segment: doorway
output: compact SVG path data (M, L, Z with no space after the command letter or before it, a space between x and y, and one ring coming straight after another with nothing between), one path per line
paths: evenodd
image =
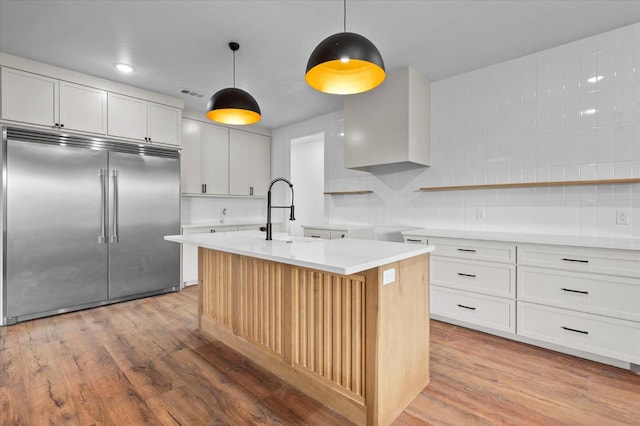
M312 135L291 139L291 181L294 185L295 195L296 221L290 223L290 229L291 235L303 235L302 225L315 225L324 224L324 132Z

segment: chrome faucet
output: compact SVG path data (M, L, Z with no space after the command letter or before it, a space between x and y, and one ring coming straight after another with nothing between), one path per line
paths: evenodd
M267 213L266 236L266 240L272 240L272 233L271 212L272 208L281 208L290 209L290 215L289 220L293 221L295 220L294 211L294 196L293 185L286 179L282 177L273 179L269 186L267 196ZM291 206L271 206L271 190L274 184L279 181L282 181L288 184L291 190Z

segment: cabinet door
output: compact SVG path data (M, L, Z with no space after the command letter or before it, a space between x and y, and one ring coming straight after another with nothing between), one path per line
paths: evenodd
M230 129L229 132L229 195L250 195L250 170L251 152L252 146L250 133Z
M266 196L270 180L270 138L266 136L231 129L229 132L229 193L232 195L249 195Z
M59 84L59 106L60 124L65 128L86 132L101 134L106 134L107 130L107 91L62 81Z
M108 93L108 134L111 136L128 138L142 140L146 140L147 134L147 102L139 99L112 93Z
M202 142L203 124L195 120L182 119L181 144L182 148L181 157L181 192L191 194L200 194L203 192L202 185Z
M2 68L2 119L47 126L53 126L57 121L57 80L35 74L23 72L7 68Z
M266 136L252 134L251 137L252 142L250 176L250 187L253 187L253 195L262 196L266 196L271 179L270 168L270 138Z
M223 127L212 125L204 125L202 144L202 180L205 185L205 192L208 194L216 194L227 195L229 192L229 150L228 129Z
M148 103L148 136L151 142L155 142L175 145L179 145L179 133L181 113L179 109L163 105L152 103Z

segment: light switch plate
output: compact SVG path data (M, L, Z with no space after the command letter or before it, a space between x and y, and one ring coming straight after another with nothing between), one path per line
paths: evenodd
M386 285L395 282L395 268L391 268L393 269L384 270L383 273L383 285Z

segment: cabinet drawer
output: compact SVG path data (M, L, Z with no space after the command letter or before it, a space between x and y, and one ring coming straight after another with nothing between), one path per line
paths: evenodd
M606 276L522 266L518 266L517 277L517 291L519 300L624 319L636 321L640 321L640 279Z
M640 277L640 251L607 249L564 246L521 244L518 248L518 265L540 266L571 271L599 273L635 277Z
M329 230L311 229L304 229L304 237L318 238L327 239L331 239L331 233Z
M515 298L515 265L474 261L431 256L431 284L453 288L502 297L508 297Z
M508 332L515 333L515 301L488 296L473 294L451 289L444 288L436 286L432 286L430 290L430 307L431 313L485 327Z
M516 244L505 242L460 239L440 238L436 238L428 237L429 244L436 247L436 251L433 256L443 256L477 260L481 260L508 263L515 263L516 259Z
M417 236L405 235L403 238L404 242L407 243L418 244L427 245L428 243L428 238L425 236Z
M559 345L589 352L632 363L640 363L640 323L582 313L518 301L517 305L518 313L518 329L517 334Z

